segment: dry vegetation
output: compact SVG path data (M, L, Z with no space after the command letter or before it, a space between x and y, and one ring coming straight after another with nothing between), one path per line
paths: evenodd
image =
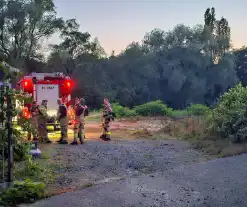
M200 150L216 157L224 157L236 155L247 152L247 144L239 143L233 143L226 139L219 139L219 137L208 136L206 133L204 133L206 127L204 121L202 117L171 118L167 117L158 117L154 118L144 117L139 117L137 118L128 118L119 120L113 124L113 128L114 136L119 137L123 136L123 131L131 138L140 138L163 139L177 139L189 141L194 149Z

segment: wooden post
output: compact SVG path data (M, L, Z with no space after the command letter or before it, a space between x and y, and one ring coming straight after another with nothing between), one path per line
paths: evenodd
M7 181L9 185L13 180L13 169L14 165L13 160L13 150L12 129L12 121L13 111L12 113L13 107L12 102L12 98L9 91L9 87L7 85L6 90L6 94L7 110L7 114L6 112L7 118L7 129L8 147L8 172Z

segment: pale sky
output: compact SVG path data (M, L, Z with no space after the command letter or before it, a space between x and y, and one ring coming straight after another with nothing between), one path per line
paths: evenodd
M109 55L113 49L117 53L121 52L127 45L133 41L138 41L142 39L146 32L148 32L155 28L159 28L166 31L170 30L176 25L182 23L191 26L198 24L203 24L204 11L209 7L215 7L217 19L224 17L227 19L230 25L232 33L232 42L235 47L240 47L243 45L247 45L247 17L246 19L247 0L54 0L57 9L58 15L64 17L65 19L76 18L81 26L81 31L87 31L93 36L97 37L105 50ZM57 43L58 39L53 37L51 43Z

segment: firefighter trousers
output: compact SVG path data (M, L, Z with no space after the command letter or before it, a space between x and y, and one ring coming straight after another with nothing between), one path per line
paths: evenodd
M101 134L103 134L103 138L107 140L110 140L111 138L110 123L109 121L104 121L102 125L103 129L103 133Z
M60 120L61 134L61 139L59 140L67 141L68 137L68 118L66 117L61 119Z
M31 140L31 136L33 136L33 140L37 140L38 138L38 119L37 117L33 117L30 119L31 129L28 133L28 139Z
M84 130L84 121L77 121L74 126L74 143L75 141L76 143L79 138L80 142L83 142L84 140L84 135L85 137Z
M46 120L43 118L39 118L38 121L38 134L40 138L40 141L49 141L48 135L47 128Z

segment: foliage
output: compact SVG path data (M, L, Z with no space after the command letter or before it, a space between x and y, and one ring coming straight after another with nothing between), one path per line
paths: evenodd
M132 117L137 115L135 111L136 110L132 110L126 107L124 107L120 105L118 104L120 103L113 103L112 105L112 109L114 113L115 113L118 118L125 117Z
M27 119L23 117L19 116L17 120L17 125L20 126L22 131L27 132L33 134L34 134L35 130L32 126L31 123L30 119ZM23 134L22 135L23 137Z
M41 5L40 1L14 1L11 11L5 0L4 7L7 16L3 16L3 20L14 21L17 25L18 16L8 16L8 12L19 15L20 28L16 28L18 33L16 40L20 43L16 46L14 33L6 32L4 36L7 46L8 40L13 40L13 45L19 48L18 55L28 59L26 65L30 71L61 72L71 75L77 84L72 95L84 97L91 108L100 108L105 95L111 100L125 106L132 107L155 100L161 100L174 109L184 109L190 103L209 105L213 104L218 97L238 82L238 77L235 68L236 57L230 50L230 27L226 18L216 19L216 12L214 8L207 9L204 15L204 24L191 27L184 25L176 25L171 31L164 31L160 29L155 29L144 35L142 41L129 44L124 51L117 55L113 54L107 58L98 40L92 38L89 32L80 31L80 26L76 19L63 20L56 17L56 12L52 0L46 0ZM61 43L53 46L47 62L39 62L33 59L40 53L39 48L40 40L54 33L58 28L60 32ZM22 35L28 40L25 44L18 40ZM32 49L27 51L31 46L31 41L33 42ZM8 49L2 51L8 55ZM11 57L17 55L13 52ZM33 18L36 13L38 18ZM18 60L14 61L18 66ZM29 28L34 28L33 32Z
M144 116L161 116L166 115L168 114L170 109L161 101L159 100L154 101L150 102L134 107L135 112L139 115Z
M236 69L237 75L243 85L243 86L247 86L247 72L246 74L247 68L247 47L245 46L243 46L243 47L239 49L234 51L234 53L236 57Z
M15 143L13 147L14 157L14 161L22 161L26 159L27 157L28 151L29 153L30 148L28 144L23 142L24 141L15 141ZM7 145L5 149L6 152L5 152L7 156Z
M28 1L19 0L15 1L2 0L1 3L0 31L0 38L1 42L0 47L1 52L5 55L7 60L11 63L15 65L23 66L25 62L25 59L34 58L39 58L40 56L39 50L43 39L48 37L56 31L56 29L60 28L62 23L61 19L56 17L55 7L52 0L36 1L32 0Z
M222 96L221 97L218 104L216 106L212 113L212 124L213 130L214 128L217 133L218 131L220 135L225 138L229 138L233 141L237 142L242 141L247 141L247 137L245 132L247 128L246 127L246 115L247 93L247 88L242 86L243 85L239 84L234 88L232 88Z
M169 117L181 118L189 116L189 112L186 110L172 110L172 108L168 114Z
M210 114L210 108L204 105L198 104L192 104L184 110L175 110L171 108L167 107L167 105L163 104L163 102L159 100L151 102L148 102L144 104L136 106L132 109L127 108L129 107L124 107L122 106L118 103L114 103L112 104L112 108L117 117L131 117L139 115L142 116L163 116L176 117L181 118L189 116L205 116Z
M201 104L191 104L187 109L187 110L190 115L201 116L205 115L210 111L209 107L206 106Z
M29 179L27 179L23 182L19 181L14 182L13 186L12 186L2 193L1 197L0 198L0 204L4 206L17 206L17 204L24 203L32 203L36 201L36 200L44 197L45 193L45 185L42 183L33 182Z
M24 174L29 177L33 177L42 174L43 171L38 164L31 160L31 156L28 156L28 151L30 150L30 146L24 142L22 135L17 129L13 128L11 119L16 116L19 116L19 112L16 108L16 101L19 100L20 102L24 101L27 96L19 91L14 90L9 88L4 85L1 89L0 94L0 135L1 143L0 145L1 149L4 149L4 158L8 158L7 146L8 132L12 127L13 151L15 161L21 161L25 160L24 162L18 170L24 168ZM26 202L34 202L35 200L44 196L44 187L45 187L43 183L34 183L29 180L22 182L16 182L9 188L5 191L1 193L0 200L0 204L6 206L15 206L19 203ZM9 83L6 79L6 74L8 79L14 79L16 75L12 72L16 70L7 64L1 64L1 69L5 74L3 77L5 84ZM30 123L25 120L18 119L18 123L26 130L30 130ZM16 2L10 2L11 4ZM19 177L23 179L23 176Z
M31 71L41 70L45 72L60 71L71 75L77 84L72 95L84 97L91 108L100 108L105 96L117 103L113 107L118 117L139 115L146 116L160 116L166 115L175 117L194 116L206 116L211 131L218 132L224 137L231 136L240 133L237 139L243 139L244 129L240 128L239 123L244 123L244 91L243 87L238 86L221 97L213 112L207 107L215 104L218 98L230 88L235 87L239 79L246 85L245 60L246 48L231 52L231 31L228 21L223 17L217 20L215 8L208 8L204 14L204 24L191 27L184 25L176 25L171 31L164 31L160 29L154 29L144 35L142 41L130 43L119 55L113 54L106 58L103 49L97 39L92 39L90 32L82 32L76 19L63 20L57 17L54 5L52 0L38 1L12 1L2 0L2 12L0 28L0 49L8 63L19 65L19 61L26 59ZM52 45L52 50L47 62L37 62L37 58L41 60L41 54L39 48L41 40L53 34L58 28L60 32L61 44ZM236 91L241 94L233 104L233 108L228 107L226 99L231 99Z
M1 141L0 146L2 150L4 147L4 155L6 159L8 155L7 146L7 127L8 123L7 118L7 113L11 113L12 117L20 115L18 114L18 110L15 105L17 99L21 102L25 100L25 101L31 99L25 95L27 94L25 94L17 90L11 89L7 89L4 87L5 88L1 88L0 97L1 102L0 111L1 120L0 121L0 139ZM20 161L25 159L28 151L28 147L26 143L22 142L24 141L22 136L24 136L17 129L13 128L12 130L13 146L14 160L16 161ZM24 127L24 130L31 130L30 123L25 120L21 122L20 123L21 119L19 117L18 122L19 124L22 123L20 126ZM15 78L15 74L11 73L9 66L1 65L2 68L4 72L8 74L10 78ZM7 96L10 101L9 105L10 103L11 108L7 109L7 106L4 100Z
M45 170L40 167L39 163L32 159L31 155L27 155L26 153L26 160L22 163L22 167L20 167L15 171L15 175L16 179L31 178L35 179L36 180L43 181L42 179L43 173Z
M75 19L70 19L65 21L61 29L60 37L63 41L58 45L51 45L52 51L48 61L48 67L54 71L64 72L71 75L74 71L76 67L76 63L79 61L84 61L91 58L100 58L105 55L104 49L101 47L99 42L97 38L91 40L91 35L87 32L81 32L79 29L79 25Z

